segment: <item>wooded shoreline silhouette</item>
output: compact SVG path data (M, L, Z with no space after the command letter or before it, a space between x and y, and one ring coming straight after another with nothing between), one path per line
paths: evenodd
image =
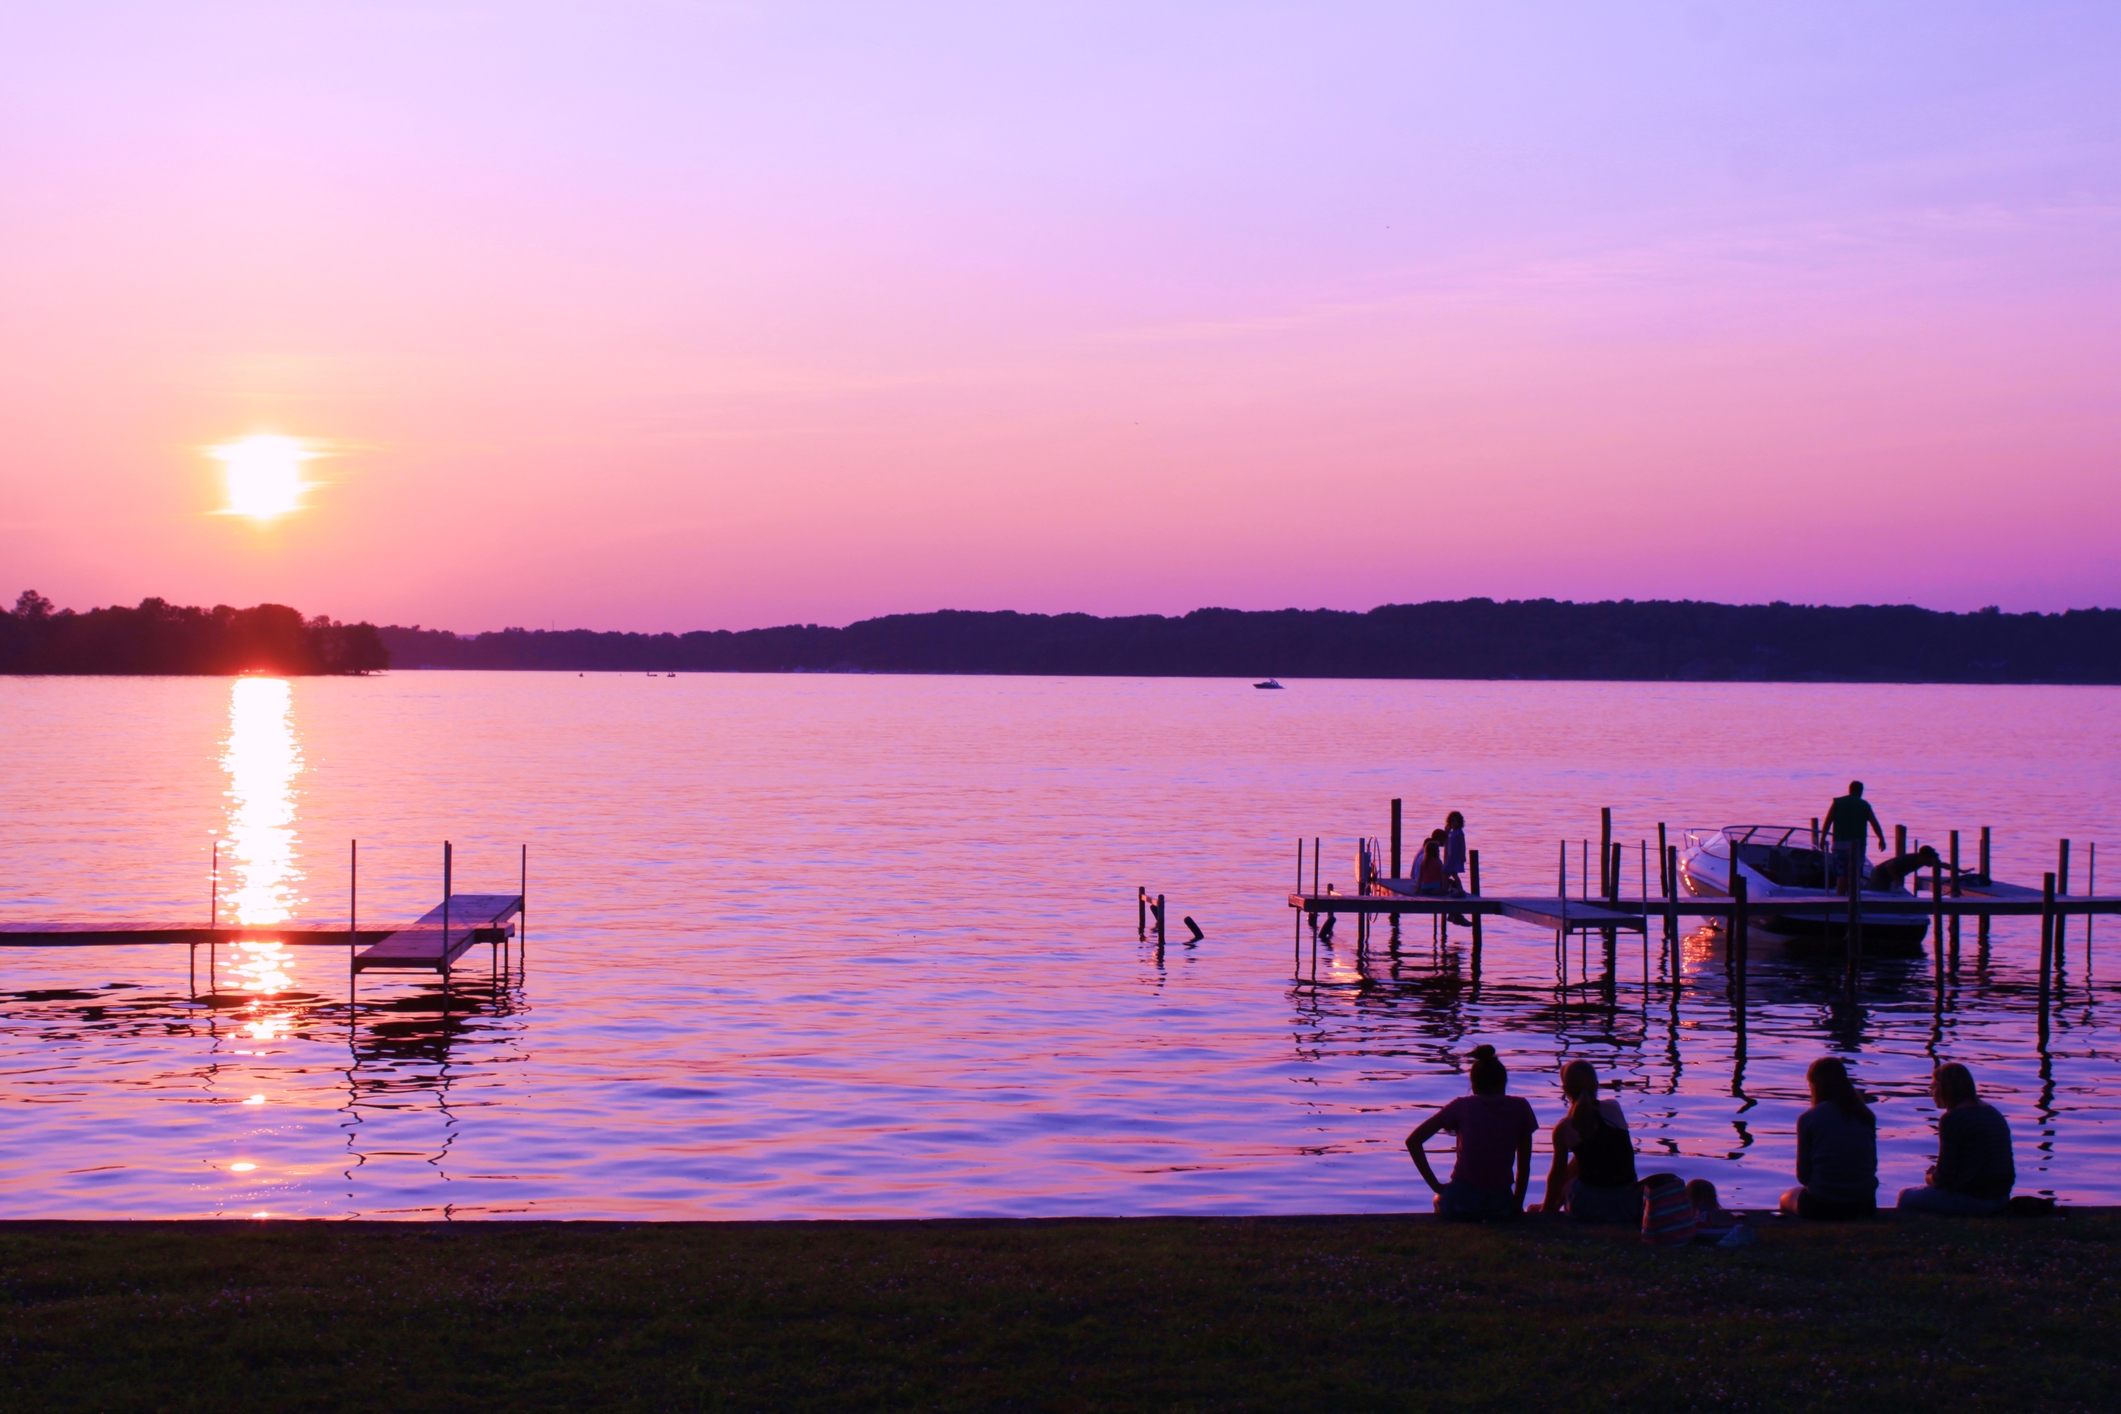
M659 634L511 629L474 634L308 618L283 605L176 607L158 599L75 614L29 591L0 620L0 674L358 674L392 668L669 672L840 672L1096 676L1497 679L1624 681L1810 681L2121 684L2121 610L2089 609L2050 614L1950 613L1909 606L1728 605L1690 601L1440 601L1355 611L1203 609L1174 617L953 611L884 616L839 627L812 625Z
M1990 609L1960 615L1909 606L1738 606L1688 601L1561 602L1469 599L1346 611L1201 609L1179 617L948 611L878 617L839 628L815 625L674 634L509 629L470 635L388 626L379 631L398 668L801 672L966 673L1057 675L1702 681L1875 681L1997 683L2121 683L2121 609L2009 614Z
M34 590L20 594L12 611L0 614L0 673L66 675L229 675L253 671L283 675L356 674L387 669L391 660L374 624L340 624L326 617L307 619L287 605L263 604L248 609L179 607L153 597L132 608L115 606L79 613L58 608Z

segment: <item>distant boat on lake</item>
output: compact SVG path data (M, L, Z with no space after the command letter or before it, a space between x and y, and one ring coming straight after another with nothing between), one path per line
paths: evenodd
M1271 677L1270 679L1253 684L1255 689L1268 690L1283 690L1283 685Z

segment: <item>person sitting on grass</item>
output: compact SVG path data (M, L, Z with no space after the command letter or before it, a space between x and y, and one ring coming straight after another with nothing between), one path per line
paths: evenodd
M1797 1120L1797 1176L1800 1186L1782 1194L1779 1207L1784 1213L1808 1219L1838 1220L1868 1217L1876 1212L1877 1163L1876 1118L1856 1089L1842 1060L1829 1057L1813 1061L1805 1073L1813 1104Z
M1637 1187L1635 1157L1624 1114L1617 1100L1600 1100L1596 1070L1587 1060L1572 1060L1562 1068L1561 1081L1570 1108L1552 1130L1553 1161L1541 1210L1550 1214L1566 1211L1572 1219L1582 1222L1638 1223L1642 1216L1642 1196Z
M1970 1071L1962 1064L1950 1061L1935 1068L1930 1092L1938 1110L1939 1161L1927 1171L1924 1186L1900 1190L1897 1205L1900 1210L1946 1215L1987 1216L2006 1210L2016 1175L2008 1122L1996 1109L1979 1099Z
M1697 1232L1716 1233L1726 1232L1738 1223L1736 1215L1721 1207L1718 1193L1713 1181L1698 1178L1687 1182L1686 1189L1689 1201L1695 1211Z
M1533 1109L1524 1099L1506 1094L1508 1073L1491 1045L1475 1046L1470 1067L1471 1094L1453 1100L1407 1135L1406 1144L1412 1160L1435 1195L1435 1212L1443 1220L1474 1220L1519 1217L1528 1190L1537 1122ZM1457 1137L1457 1153L1449 1182L1439 1182L1423 1145L1439 1131L1449 1131Z

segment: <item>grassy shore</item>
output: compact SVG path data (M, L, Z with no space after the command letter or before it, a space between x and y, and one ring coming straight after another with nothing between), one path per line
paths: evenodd
M1894 1222L1842 1227L1769 1225L1751 1249L1646 1250L1630 1234L1539 1222L1485 1230L1390 1218L672 1224L0 1223L0 1406L9 1409L772 1409L1284 1410L1641 1408L2110 1409L2121 1405L2121 1217L2102 1212L2044 1221Z

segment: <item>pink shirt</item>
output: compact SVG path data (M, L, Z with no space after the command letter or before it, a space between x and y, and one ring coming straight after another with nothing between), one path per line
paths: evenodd
M1448 1103L1441 1112L1441 1128L1457 1136L1457 1155L1449 1181L1485 1191L1506 1192L1514 1191L1514 1161L1523 1140L1537 1132L1537 1120L1529 1102L1519 1096L1505 1095L1465 1095Z

